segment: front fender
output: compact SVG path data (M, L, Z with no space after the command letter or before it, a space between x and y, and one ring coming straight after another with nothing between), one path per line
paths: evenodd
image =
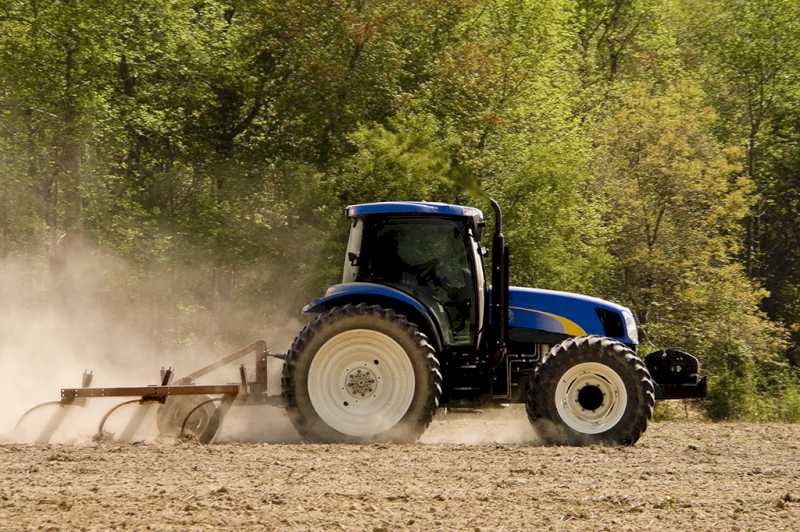
M439 320L430 309L415 297L398 289L379 284L362 282L354 282L334 285L328 288L323 296L314 300L302 308L303 314L316 314L337 306L362 303L377 304L393 309L405 315L427 333L434 347L439 351L443 349L442 330L442 325Z

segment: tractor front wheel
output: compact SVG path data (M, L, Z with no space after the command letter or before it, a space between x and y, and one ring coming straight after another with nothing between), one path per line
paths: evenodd
M653 381L643 361L626 345L606 337L590 336L569 339L556 346L543 358L529 384L526 407L529 419L539 435L546 443L572 445L606 444L619 445L630 445L636 442L645 430L653 412L655 393Z
M431 421L441 394L441 374L434 350L423 333L405 317L392 310L375 305L358 304L336 307L319 315L301 331L290 348L283 371L282 388L290 419L302 436L311 441L344 442L388 441L415 442Z

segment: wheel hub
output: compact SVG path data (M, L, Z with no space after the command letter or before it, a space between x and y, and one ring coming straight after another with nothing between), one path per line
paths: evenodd
M349 371L346 376L345 381L345 387L350 395L355 398L365 398L374 395L377 387L378 378L368 367L359 367Z
M577 401L584 410L595 411L605 403L605 395L599 386L592 384L587 384L578 390Z

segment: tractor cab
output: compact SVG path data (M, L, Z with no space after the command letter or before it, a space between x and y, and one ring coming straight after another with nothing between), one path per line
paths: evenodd
M348 213L352 220L343 273L342 283L370 283L397 289L419 300L431 313L440 330L443 343L450 346L477 345L484 317L486 286L479 238L484 224L483 215L479 210L442 204L399 202L361 205L349 208Z

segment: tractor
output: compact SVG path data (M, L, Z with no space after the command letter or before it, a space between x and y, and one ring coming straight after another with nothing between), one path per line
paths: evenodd
M663 349L638 357L638 323L629 308L601 299L572 293L509 286L509 250L502 232L502 214L498 204L490 199L495 221L491 245L491 271L488 279L484 263L489 253L481 243L486 221L477 208L430 202L388 202L353 205L345 209L351 225L341 281L302 309L314 316L296 337L287 353L272 353L262 339L173 381L173 368L161 368L160 384L144 386L91 387L94 372L84 371L81 388L62 388L60 400L44 402L25 411L16 426L22 433L31 420L51 411L34 441L47 444L71 413L83 407L89 398L129 398L109 409L98 424L97 437L115 437L105 429L111 415L129 405L139 407L117 438L129 442L155 406L159 435L195 438L204 444L215 441L227 411L234 405L268 405L285 408L296 429L306 440L334 442L417 441L439 408L480 409L524 402L530 422L545 443L577 445L597 444L632 445L645 431L657 399L704 398L707 379L698 377L698 358L678 349ZM254 380L243 365L239 366L239 383L207 385L195 381L242 358L254 353ZM282 360L281 395L269 394L269 358Z
M706 395L706 378L698 378L698 358L677 349L661 349L642 358L637 354L638 325L630 309L602 299L566 292L509 286L509 250L502 231L502 212L496 201L490 199L495 221L491 245L491 272L488 276L484 262L490 253L481 243L486 221L478 208L431 202L382 202L347 206L350 228L341 283L329 287L323 295L303 308L305 314L316 315L296 337L284 359L282 393L290 419L302 436L311 441L355 442L386 441L414 442L424 432L438 408L479 408L524 402L529 420L546 443L577 445L598 444L631 445L645 432L657 399L699 398Z

